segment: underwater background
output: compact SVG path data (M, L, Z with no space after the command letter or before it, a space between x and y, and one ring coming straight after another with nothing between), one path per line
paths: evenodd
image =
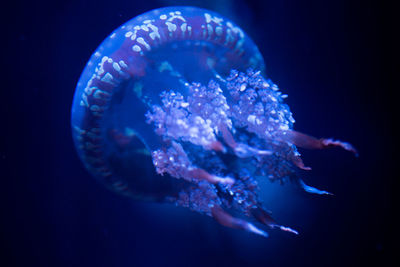
M0 266L368 266L395 266L394 251L398 248L395 216L400 209L395 202L396 180L395 127L397 123L392 66L392 34L390 8L372 1L227 1L125 1L83 1L41 2L16 1L6 9L3 26L3 65L1 95L2 132L0 158L2 187L1 200L2 206L0 236L2 244ZM332 137L352 143L359 151L359 158L338 149L315 151L300 150L306 163L314 169L303 178L311 185L332 192L335 196L310 195L293 186L266 182L263 194L266 206L278 221L299 231L299 236L267 229L270 236L265 238L221 226L211 218L167 204L136 202L109 191L91 177L80 161L73 145L70 126L70 111L76 84L85 65L94 50L113 30L132 18L152 9L171 5L192 5L213 10L235 22L254 40L265 60L267 75L289 96L286 100L296 120L294 129L320 137Z

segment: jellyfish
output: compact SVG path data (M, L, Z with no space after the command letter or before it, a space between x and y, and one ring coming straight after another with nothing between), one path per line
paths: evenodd
M293 130L294 121L290 108L283 102L287 95L281 93L277 85L266 77L264 60L254 42L233 22L212 11L194 7L167 7L150 11L134 18L117 29L101 43L88 62L77 84L71 112L71 123L74 142L80 158L87 169L94 177L111 190L134 199L171 203L212 217L222 225L243 230L267 237L267 232L254 223L258 221L265 226L297 234L297 231L276 222L260 200L259 179L294 183L307 192L317 194L331 194L305 184L299 177L297 169L310 170L303 162L297 148L320 149L337 146L356 154L354 147L347 142L323 138L319 139Z

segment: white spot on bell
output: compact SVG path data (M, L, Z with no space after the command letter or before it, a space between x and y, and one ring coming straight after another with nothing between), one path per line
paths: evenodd
M138 39L137 37L137 42L145 46L147 50L151 50L151 48L149 44L141 37L139 37Z
M132 46L132 50L136 52L140 52L141 50L140 46L137 45L133 45L135 46Z
M176 31L177 27L176 24L174 24L170 22L166 22L165 24L167 25L168 29L168 31L172 32Z

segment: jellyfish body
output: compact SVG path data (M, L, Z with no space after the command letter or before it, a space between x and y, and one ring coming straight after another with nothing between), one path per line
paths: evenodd
M277 227L281 230L298 233L294 230L277 224L263 207L258 195L258 179L265 179L283 181L288 180L296 182L306 191L319 194L330 194L307 185L296 176L296 169L310 169L303 164L296 146L314 149L337 146L356 152L350 144L330 139L317 139L293 130L294 120L288 106L282 102L285 97L271 80L264 78L264 61L256 45L237 25L216 13L203 9L191 7L169 7L154 10L134 18L113 32L98 48L90 59L78 82L73 103L71 124L76 147L82 161L90 172L107 187L121 194L137 199L170 202L213 217L221 224L266 236L266 232L240 217L247 216L273 228ZM240 215L234 218L228 210Z

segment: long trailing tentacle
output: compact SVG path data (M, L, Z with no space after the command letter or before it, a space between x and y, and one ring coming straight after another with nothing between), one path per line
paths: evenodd
M225 211L219 206L215 205L211 210L212 214L216 221L225 226L236 229L241 229L264 237L268 237L268 234L264 231L258 228L249 222L246 221L239 218L235 218Z
M234 150L235 154L240 158L244 158L253 156L257 155L261 156L270 155L272 154L272 151L266 150L262 150L255 148L243 143L239 143L234 140L234 138L231 133L226 126L226 125L221 124L220 123L219 128L222 134L222 136L224 140L228 145L230 147Z
M199 180L203 180L207 181L212 184L217 184L217 183L230 185L234 184L235 180L233 178L229 177L222 177L211 174L205 170L200 168L196 168L189 171L188 172L188 176L190 177L194 177Z
M346 150L352 152L355 156L359 156L357 150L349 143L337 140L330 138L322 138L318 139L309 135L295 131L291 130L286 132L285 139L290 142L299 147L309 149L323 149L333 147L340 147Z
M251 214L260 222L272 228L278 228L283 231L289 232L297 235L299 234L298 231L288 227L280 225L273 219L269 212L266 211L260 207L258 207L251 210Z
M311 169L311 167L307 166L306 167L299 153L296 151L297 152L293 154L292 159L292 163L300 169L308 171L312 170Z
M306 182L302 181L304 180L298 179L298 184L299 182L300 188L301 186L304 190L305 191L309 193L323 195L335 195L327 191L321 190L318 189L310 186L304 183Z

